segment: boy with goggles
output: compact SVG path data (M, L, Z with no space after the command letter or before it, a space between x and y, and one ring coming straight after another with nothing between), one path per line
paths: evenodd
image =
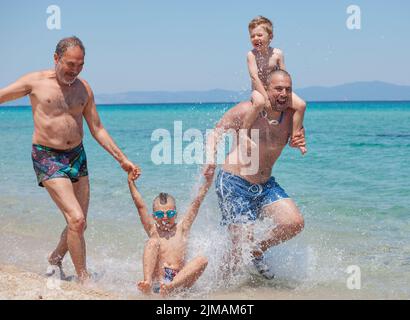
M150 214L144 201L135 184L135 179L131 173L128 177L128 183L132 198L137 208L140 219L149 238L145 245L143 257L143 266L144 280L138 282L137 286L144 294L159 293L164 296L169 294L177 289L190 288L203 273L208 263L207 258L202 256L198 256L189 262L185 263L185 256L188 238L191 227L198 213L201 204L204 199L212 181L209 177L201 186L197 195L189 207L186 214L182 218L180 222L176 222L177 216L176 203L174 198L170 195L166 193L160 193L153 201L153 210Z

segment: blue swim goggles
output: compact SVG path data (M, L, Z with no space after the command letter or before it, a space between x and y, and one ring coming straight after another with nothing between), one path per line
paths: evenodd
M169 210L165 212L160 210L153 212L153 214L156 218L163 219L166 213L167 218L170 219L174 217L176 215L177 211L175 210Z

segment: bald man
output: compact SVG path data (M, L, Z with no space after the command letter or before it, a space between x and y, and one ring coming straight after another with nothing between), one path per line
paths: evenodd
M253 262L258 272L267 279L271 279L275 276L265 261L264 254L270 247L277 245L292 238L302 231L304 227L304 220L299 210L293 201L271 175L273 167L289 140L292 132L292 119L294 111L290 108L292 92L292 84L291 77L285 70L276 70L269 75L267 91L272 107L266 109L264 97L255 90L252 94L252 102L242 102L227 111L218 123L208 142L213 154L212 159L216 158L217 146L223 134L229 130L235 132L238 136L237 142L225 159L222 169L218 172L215 185L222 217L221 224L227 226L232 244L232 249L228 256L227 264L233 266L233 272L239 263L241 254L240 244L243 239L249 240L253 248L251 254ZM274 223L274 227L261 239L254 239L253 228L256 221L263 218L269 219ZM248 141L257 156L252 158L250 163L243 161L249 158L249 148L241 146L244 142L239 133L242 129L251 132L255 129L258 133L258 139L254 140L248 132ZM298 148L306 146L303 129L290 142L291 147ZM204 167L204 176L214 176L215 164L210 164Z

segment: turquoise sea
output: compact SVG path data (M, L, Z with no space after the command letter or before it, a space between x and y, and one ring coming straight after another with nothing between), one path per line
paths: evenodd
M226 241L226 232L219 224L219 210L214 189L210 190L192 230L187 259L201 252L209 258L208 269L186 297L210 297L220 294L227 296L235 294L245 298L260 297L260 292L280 292L291 298L315 297L356 299L363 298L410 299L410 102L342 102L338 103L309 103L305 121L309 152L303 158L297 150L287 147L274 168L273 175L300 207L305 219L305 229L299 236L270 250L268 258L277 276L275 280L269 282L258 279L246 266L238 277L228 283L219 280L219 266ZM30 107L0 107L0 220L0 264L13 264L34 272L44 273L46 268L46 256L55 246L64 225L64 220L44 189L37 187L31 160L31 138L33 126ZM86 237L89 268L103 275L97 285L121 295L140 297L135 288L135 282L142 278L142 255L144 243L147 238L141 226L128 190L126 176L112 157L97 144L86 129L85 146L88 159L91 184L91 199ZM156 165L151 161L151 151L158 141L151 141L151 134L160 127L173 133L174 121L182 121L182 131L192 128L201 130L212 129L216 121L234 104L164 104L160 105L127 105L99 106L98 110L104 125L117 143L130 159L141 166L143 174L138 183L147 203L160 192L170 192L176 197L179 213L183 212L196 189L200 168L197 164L178 164ZM360 269L360 289L349 289L352 274L357 277ZM65 263L69 274L74 272L68 257ZM349 266L354 266L355 273L347 273ZM183 147L190 143L185 140Z

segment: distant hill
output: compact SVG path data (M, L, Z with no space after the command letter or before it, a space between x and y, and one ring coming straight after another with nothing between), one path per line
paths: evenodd
M359 82L351 83L330 87L323 87L319 86L303 88L294 90L305 100L308 101L401 101L405 100L410 101L410 86L404 86L378 81L371 82ZM249 98L250 91L233 91L218 89L205 91L179 91L175 92L167 91L137 91L113 94L96 94L96 100L97 104L123 104L162 103L182 103L233 102L245 100ZM6 106L29 105L28 97L12 102L4 104Z
M298 94L306 101L397 101L410 100L410 86L403 86L377 81L371 82L358 82L330 87L309 87L296 90Z
M96 95L96 100L98 104L143 103L188 103L193 102L197 103L202 102L229 102L245 100L249 98L249 91L245 91L241 92L218 89L206 91L179 91L175 92L165 91L139 91L114 94L102 94Z

